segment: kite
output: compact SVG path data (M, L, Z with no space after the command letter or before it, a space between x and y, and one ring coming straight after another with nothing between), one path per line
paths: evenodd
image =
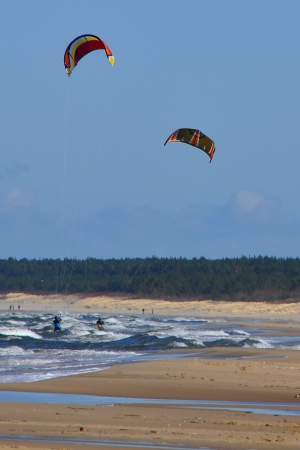
M166 141L164 145L170 142L180 142L188 144L196 147L204 151L210 158L210 162L212 161L215 151L216 147L214 142L208 137L200 131L195 129L184 128L180 128L171 134L170 136Z
M98 37L93 35L81 35L72 41L68 46L65 52L64 57L64 64L67 73L69 77L81 58L82 58L89 53L95 50L105 50L108 59L111 65L115 65L114 64L115 59L110 49L105 42Z

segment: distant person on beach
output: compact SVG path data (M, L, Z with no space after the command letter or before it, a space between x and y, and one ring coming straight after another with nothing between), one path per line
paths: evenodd
M104 324L103 320L99 317L99 318L96 323L99 330L102 329L102 325Z
M144 315L144 310L145 312L144 307L142 310L142 311Z
M59 331L61 330L60 321L61 323L61 318L58 318L56 315L53 321L54 327L54 333L55 331Z

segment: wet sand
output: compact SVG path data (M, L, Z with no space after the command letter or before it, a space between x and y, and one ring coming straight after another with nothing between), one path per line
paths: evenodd
M54 405L43 406L36 404L25 405L8 403L3 405L7 419L1 423L1 428L4 432L30 435L34 437L40 435L49 437L53 439L51 446L47 447L44 443L36 448L79 448L76 445L65 444L55 445L55 439L73 438L90 440L95 439L111 440L123 442L150 442L158 444L167 443L174 446L219 448L226 449L254 449L277 448L294 450L299 449L299 421L296 417L262 416L240 412L209 411L203 410L159 407L127 406L101 407ZM9 448L33 448L32 443L24 441L20 443L11 443ZM5 448L7 442L1 441L0 448ZM109 448L118 448L117 445ZM81 445L80 448L89 448Z
M300 404L300 400L294 397L300 393L300 360L298 351L234 348L213 348L193 351L173 351L174 359L170 359L171 353L165 353L169 358L151 361L113 366L109 369L101 371L28 383L6 383L0 384L0 390L7 390L31 392L48 392L120 397L171 399L186 399L240 401L293 402ZM176 354L185 356L176 358Z
M217 410L208 410L158 405L123 405L105 406L10 403L1 402L0 433L9 435L48 436L51 442L7 441L0 437L0 448L79 449L92 448L81 442L83 438L88 441L106 439L123 442L150 442L160 444L181 445L192 448L207 447L215 449L255 449L278 448L295 450L300 448L300 417L293 416L252 414L245 412ZM293 403L299 410L300 404L300 359L298 350L285 350L242 348L208 348L200 350L176 351L168 354L168 358L116 366L102 371L29 383L0 384L1 390L84 394L119 397L174 399L187 399ZM34 307L36 311L46 312L49 305L63 311L86 310L86 305L91 313L100 311L137 314L143 306L150 315L153 307L155 315L218 317L231 321L246 321L256 327L263 326L277 334L296 336L300 334L299 304L277 305L273 308L268 304L239 304L207 302L160 302L142 299L134 300L95 298L56 299L57 303L37 297L29 296L26 301L23 297L22 310ZM67 438L81 440L79 445L62 441ZM6 298L0 305L6 309L12 298ZM119 448L115 445L106 448Z
M297 449L300 445L300 417L252 414L232 411L189 409L181 407L154 405L120 405L108 406L31 404L21 403L2 403L0 417L1 433L56 437L84 437L88 439L108 439L139 442L144 441L196 447L204 446L214 448L259 449L278 444L280 448ZM186 357L115 366L107 370L91 373L30 383L1 384L0 389L38 392L67 393L144 398L154 398L282 402L292 403L300 407L300 363L297 351L215 348L192 352L186 352ZM7 448L33 448L29 442L9 444L17 446ZM59 446L50 448L77 448L69 444L65 447ZM2 440L0 448L5 448ZM43 443L39 448L47 448Z

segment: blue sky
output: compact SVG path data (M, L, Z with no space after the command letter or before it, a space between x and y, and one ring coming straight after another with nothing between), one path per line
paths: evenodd
M216 258L261 255L296 258L300 254L299 111L299 30L300 2L271 0L244 2L239 1L117 0L76 2L59 0L1 1L1 107L0 220L1 233L0 258L94 257L98 258L143 257L155 255L161 257L197 257ZM115 66L111 67L102 51L93 52L80 61L69 79L64 71L63 52L71 40L83 33L94 34L105 40L115 55ZM168 136L179 127L199 128L216 142L216 152L212 165L204 153L184 144L163 145Z

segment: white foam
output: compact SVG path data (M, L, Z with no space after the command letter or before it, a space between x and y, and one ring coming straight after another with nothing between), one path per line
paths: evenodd
M18 326L25 326L26 324L26 322L24 321L18 321L11 319L12 320L7 320L9 321L5 322L11 325Z
M36 339L43 339L42 336L39 335L33 331L26 329L13 328L5 327L0 327L0 334L8 336L26 337L30 337Z
M236 330L232 330L231 333L235 333L237 335L250 336L250 334L242 330L238 330L240 329Z
M286 350L300 350L300 345L293 345L291 346L282 345L278 346L278 348Z
M111 331L105 333L105 338L104 342L107 341L116 341L121 340L127 338L131 336L130 334L120 333L109 332Z
M112 324L110 325L115 324L121 325L122 323L122 322L114 317L110 317L110 318L105 319L105 323Z
M211 320L207 319L204 319L192 317L178 317L171 319L175 322L190 322L203 323L203 324L208 322Z
M77 336L85 336L90 335L90 332L87 330L81 330L75 329L71 329L71 334Z
M94 332L95 335L99 335L103 336L107 335L107 332L103 329L95 329Z
M10 355L8 356L13 356L24 355L25 351L25 350L17 346L10 346L12 347L4 348L0 348L0 355L5 356Z
M174 345L174 347L179 348L186 348L188 347L187 344L180 342L176 342L172 345Z
M204 347L205 347L205 344L201 341L197 341L199 340L195 341L196 346L199 347L197 346Z
M257 340L251 344L246 344L245 343L244 348L252 348L267 349L275 348L272 344L264 340Z

